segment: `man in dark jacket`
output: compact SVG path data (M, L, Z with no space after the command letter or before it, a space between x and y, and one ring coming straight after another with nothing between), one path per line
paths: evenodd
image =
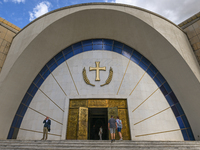
M49 117L46 117L44 121L43 120L44 125L43 130L43 138L40 140L47 140L48 136L48 129L50 132L51 119L50 121Z

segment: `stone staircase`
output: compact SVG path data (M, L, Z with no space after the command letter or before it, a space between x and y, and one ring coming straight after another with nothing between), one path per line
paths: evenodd
M108 141L80 140L69 140L53 141L49 140L45 141L29 141L9 140L0 140L0 150L200 150L200 142L198 141L193 141L173 142L153 141L116 141L112 143L107 140Z

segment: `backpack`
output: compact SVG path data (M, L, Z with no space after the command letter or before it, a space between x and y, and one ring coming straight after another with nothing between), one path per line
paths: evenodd
M117 126L120 127L122 127L122 121L120 120L117 121Z

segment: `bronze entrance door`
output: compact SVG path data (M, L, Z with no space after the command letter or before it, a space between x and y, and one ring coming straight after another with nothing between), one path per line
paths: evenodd
M79 140L83 140L87 139L88 135L88 108L83 107L79 107L79 112L78 123L78 127L77 131L78 135L77 139Z
M126 100L114 99L87 99L79 100L81 99L75 100L77 99L73 100L70 100L69 108L69 112L67 128L67 132L66 139L77 140L77 139L84 140L91 139L91 132L93 124L96 122L97 126L97 133L94 134L98 134L99 123L100 124L104 125L103 129L104 131L108 130L107 127L107 122L110 118L112 114L116 120L116 118L117 114L122 121L123 127L122 131L123 139L124 140L130 140L130 136L129 125L127 109L127 104ZM106 109L107 113L107 116L102 118L98 117L91 122L91 116L88 112L91 110L98 112L100 109L105 111ZM102 133L107 135L103 135L104 139L109 139L109 131L105 132ZM116 140L119 139L118 134L116 131ZM105 119L105 117L107 121L102 121L102 119ZM94 139L98 139L98 137ZM93 118L95 118L94 115Z

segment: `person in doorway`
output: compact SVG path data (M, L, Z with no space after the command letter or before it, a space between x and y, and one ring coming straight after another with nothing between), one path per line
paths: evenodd
M121 141L122 139L122 135L121 131L122 127L122 122L119 118L119 117L118 115L116 120L117 126L117 130L119 134L120 138Z
M101 141L102 139L103 130L102 126L99 128L99 135Z
M95 140L95 134L96 130L95 125L94 124L92 128L92 132L91 136L92 134L91 139L94 140Z
M115 131L117 128L116 120L114 119L112 115L111 116L111 117L108 122L108 129L110 130L111 138L111 144L114 140L115 142Z
M47 140L48 136L48 131L50 131L51 120L50 120L48 116L47 116L43 122L44 123L43 132L43 138L40 140Z

